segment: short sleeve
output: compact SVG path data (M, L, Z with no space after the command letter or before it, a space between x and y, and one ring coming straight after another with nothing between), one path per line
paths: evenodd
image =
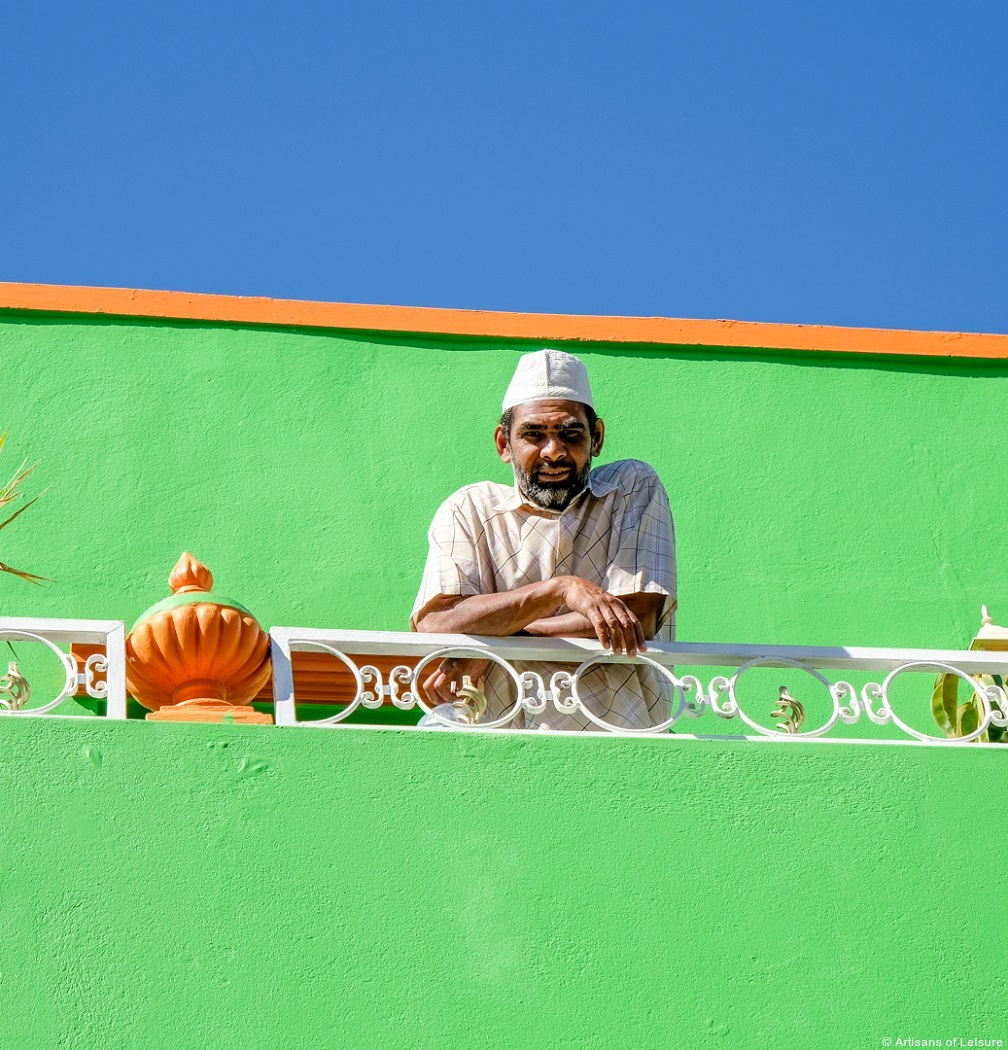
M429 549L422 579L410 620L410 625L414 630L417 617L432 600L440 595L471 596L482 592L478 555L471 528L456 498L452 497L439 508L428 531Z
M622 495L625 501L621 521L614 523L613 537L606 577L606 589L614 594L655 593L674 598L676 594L676 576L674 530L668 498L657 476L648 467ZM659 622L660 627L670 621L675 611L674 601L666 601Z

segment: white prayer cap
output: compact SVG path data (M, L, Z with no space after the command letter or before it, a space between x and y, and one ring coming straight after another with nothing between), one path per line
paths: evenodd
M533 401L558 399L580 402L594 409L593 401L585 365L573 355L554 349L543 349L521 357L503 400L502 411Z

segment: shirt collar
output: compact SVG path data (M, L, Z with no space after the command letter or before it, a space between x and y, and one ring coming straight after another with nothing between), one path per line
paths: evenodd
M497 511L515 511L524 506L539 513L559 517L562 511L553 511L525 501L516 484L507 488L501 500L496 505ZM593 497L602 498L612 493L616 487L614 479L600 479L598 470L591 470L589 474L586 486L565 510L573 507L583 499L586 492L590 492Z

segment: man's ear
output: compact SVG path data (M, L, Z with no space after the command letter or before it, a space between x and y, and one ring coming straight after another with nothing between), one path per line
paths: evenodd
M499 424L494 431L494 441L497 452L502 461L509 464L511 461L510 451L508 447L508 443L502 427Z
M603 448L605 427L602 419L596 419L592 442L591 454L593 458L599 456Z

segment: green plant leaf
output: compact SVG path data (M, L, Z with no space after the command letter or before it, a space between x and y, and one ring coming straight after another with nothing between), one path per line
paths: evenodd
M949 737L954 737L958 735L956 727L957 723L958 687L959 679L957 675L946 673L937 675L934 685L931 702L932 715L937 725Z
M974 698L960 706L958 710L958 736L965 736L975 732L980 722L978 706ZM987 736L986 732L976 739L985 740Z

